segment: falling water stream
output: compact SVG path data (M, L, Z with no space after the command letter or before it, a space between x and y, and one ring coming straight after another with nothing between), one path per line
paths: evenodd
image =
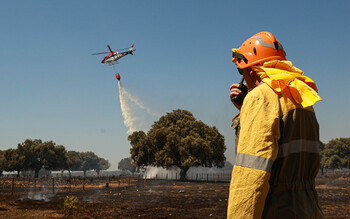
M138 98L134 96L123 87L121 82L119 80L118 82L119 92L119 96L122 114L122 115L124 119L124 123L127 128L127 132L130 136L133 132L142 129L139 127L142 123L135 114L137 110L133 107L134 106L136 106L140 109L145 110L146 112L154 117L155 117L159 116L149 108L142 103ZM131 106L132 102L134 105L132 106L132 104Z
M127 100L127 96L123 93L125 93L125 91L120 81L118 81L119 92L119 96L122 114L122 115L124 119L124 123L128 130L127 131L128 134L132 134L133 132L137 130L136 125L136 120L134 116L133 117L132 112Z

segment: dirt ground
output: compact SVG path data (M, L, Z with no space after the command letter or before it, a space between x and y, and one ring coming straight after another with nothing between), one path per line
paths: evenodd
M0 185L0 218L94 218L226 218L226 211L229 186L229 182L189 182L154 180L122 179L104 179L97 181L84 181L84 192L82 184L73 182L70 186L66 183L56 183L54 192L49 184L45 190L38 188L33 192L33 181L17 182L13 195L11 196L9 184ZM326 218L350 218L350 174L339 174L331 173L317 178L317 189L320 203ZM64 209L67 196L77 198L77 202L71 205L71 211Z

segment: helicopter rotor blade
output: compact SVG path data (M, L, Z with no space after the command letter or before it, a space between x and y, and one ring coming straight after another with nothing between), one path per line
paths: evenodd
M133 45L130 47L116 50L114 51L113 52L111 48L108 44L107 46L110 52L106 52L96 53L91 54L93 55L106 54L110 53L114 53L116 51L121 51L130 50L130 48L133 48L134 45Z
M100 53L94 53L90 55L93 55L106 54L110 53L108 52L102 52Z
M113 53L113 52L108 44L107 46L111 53Z
M115 50L118 51L129 50L131 47L133 50L134 44L130 47L129 47L121 49Z
M117 51L121 51L129 49L130 48L125 48L116 50Z

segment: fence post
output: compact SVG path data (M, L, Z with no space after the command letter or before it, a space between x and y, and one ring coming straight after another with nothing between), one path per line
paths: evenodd
M207 174L207 182L209 182L209 174Z
M54 178L52 176L52 193L54 194L55 193L54 184Z
M198 172L196 175L196 182L198 178Z
M68 181L69 186L68 189L70 193L71 191L71 180L74 178L69 178Z
M34 191L36 194L36 178L34 178Z
M83 177L83 191L85 191L85 177Z
M12 177L11 182L11 197L13 195L14 189L14 177Z

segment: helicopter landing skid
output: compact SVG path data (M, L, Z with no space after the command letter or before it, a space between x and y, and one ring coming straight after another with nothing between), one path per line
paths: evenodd
M118 61L114 61L116 62L108 63L109 66L112 66L118 64Z

